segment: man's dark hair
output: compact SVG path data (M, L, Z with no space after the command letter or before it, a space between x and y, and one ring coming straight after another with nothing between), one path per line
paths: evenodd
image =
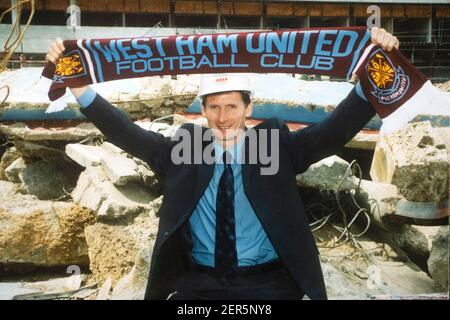
M242 100L244 103L245 107L246 107L250 104L251 100L249 93L245 91L225 91L228 92L236 92L240 93ZM206 103L206 99L210 96L223 93L225 92L219 92L217 93L213 93L205 95L202 98L202 104L204 107Z

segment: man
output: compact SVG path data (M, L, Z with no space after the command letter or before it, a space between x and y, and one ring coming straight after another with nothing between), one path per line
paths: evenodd
M202 100L202 115L207 119L210 130L190 124L183 125L181 129L190 134L192 147L181 151L191 159L205 154L208 149L215 159L214 164L203 160L199 163L179 162L173 151L179 146L178 142L140 128L89 87L70 88L81 106L82 113L97 126L110 141L131 154L147 162L154 172L164 178L164 200L160 210L159 230L154 248L145 299L301 299L305 294L312 299L327 299L316 245L297 189L295 175L305 171L312 164L339 151L376 113L357 85L324 121L301 130L290 132L285 124L277 119L271 119L247 130L244 120L252 114L252 87L245 76L234 74L222 75L207 75L202 78L199 95ZM278 158L277 171L263 175L264 164L259 157L256 162L238 160L253 157L255 146L264 147ZM372 41L389 51L398 45L397 39L382 29L372 28ZM57 40L49 49L46 59L56 64L64 49L61 39ZM269 132L270 138L261 144L263 132ZM215 139L201 139L210 131ZM257 142L250 140L250 136L257 137ZM201 136L195 134L200 129Z

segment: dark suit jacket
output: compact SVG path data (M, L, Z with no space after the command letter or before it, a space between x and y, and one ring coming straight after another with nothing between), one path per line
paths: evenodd
M263 166L259 161L255 164L243 164L242 170L244 190L256 214L280 258L296 282L311 299L326 299L327 297L316 245L309 227L309 223L296 184L296 175L307 170L310 165L337 152L374 116L375 112L371 105L359 97L354 89L323 122L299 130L291 132L283 122L275 118L267 120L248 130L279 129L279 171L274 175L261 175L260 170ZM147 162L154 172L164 178L164 200L159 212L160 216L159 228L153 252L145 299L165 299L172 290L174 281L191 261L191 244L189 240L188 220L213 175L213 164L183 164L175 165L171 160L171 151L176 142L160 134L144 130L132 122L122 112L98 95L89 107L81 109L82 113L98 127L108 140L133 155ZM186 124L182 127L190 132L194 132L195 124ZM201 144L204 149L211 142L205 141ZM248 138L245 147L248 155Z

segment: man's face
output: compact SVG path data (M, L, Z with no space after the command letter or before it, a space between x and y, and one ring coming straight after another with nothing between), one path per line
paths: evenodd
M202 116L206 117L210 126L213 130L214 134L219 140L226 141L234 138L235 131L239 129L245 130L245 119L251 115L253 106L252 102L247 106L245 105L240 93L234 91L232 92L227 92L208 95L205 102L202 106Z

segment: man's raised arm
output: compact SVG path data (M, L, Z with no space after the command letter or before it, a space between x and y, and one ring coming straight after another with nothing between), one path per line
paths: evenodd
M80 111L106 136L109 141L132 155L145 161L157 174L164 175L167 168L170 163L170 152L171 140L163 135L143 129L134 123L122 112L98 94L88 86L76 88L70 88L81 107ZM61 57L64 50L62 39L57 39L50 48L46 56L46 60L56 64L57 60Z
M307 170L310 165L324 158L332 155L340 151L371 119L375 114L375 110L368 101L358 83L345 99L339 103L335 110L321 122L307 127L294 132L290 132L285 136L285 140L289 145L292 160L296 170L300 172ZM385 50L390 51L395 47L398 48L399 44L398 39L383 29L379 29L374 27L371 32L371 39L372 43L379 45Z

